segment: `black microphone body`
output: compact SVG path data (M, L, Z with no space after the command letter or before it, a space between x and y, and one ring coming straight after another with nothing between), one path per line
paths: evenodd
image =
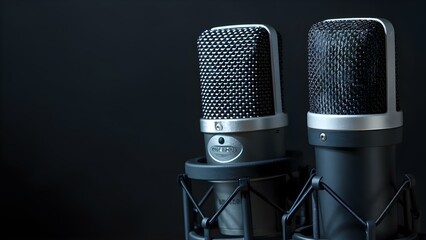
M391 23L384 19L364 18L355 19L333 19L320 22L312 26L309 32L309 99L310 109L308 113L308 142L315 146L316 174L322 177L322 181L335 191L360 218L366 221L376 220L395 194L395 178L396 144L402 140L402 113L400 106L395 71L394 33ZM365 227L328 194L322 190L318 195L320 218L320 238L352 240L365 238ZM376 239L393 239L397 237L398 227L397 211L394 207L376 228Z
M313 129L309 129L309 142L315 146L316 168L316 174L323 177L322 180L328 185L364 220L376 220L395 194L395 178L396 144L402 139L402 128L385 131L373 131L372 133L331 131ZM320 229L321 237L332 239L365 239L365 227L331 197L325 192L319 192L319 202L321 210ZM394 239L398 233L396 209L395 207L377 227L377 239ZM321 143L320 134L325 134L327 143ZM356 138L359 144L354 144L353 138Z
M204 134L207 163L212 165L241 164L246 162L266 160L285 156L285 131L287 124L287 116L283 111L283 107L281 95L281 80L279 48L279 37L276 31L268 26L255 24L218 27L204 31L198 39L202 109L203 116L200 121L201 130ZM255 236L262 236L278 234L280 230L279 215L275 209L251 193L251 200L253 220L253 230ZM219 228L221 233L227 235L243 235L243 222L241 208L241 197L237 196L226 208L219 217ZM277 204L282 206L282 189L278 186L282 180L279 176L273 176L268 178L251 180L250 185L255 189ZM214 181L214 189L216 206L218 210L237 186L237 179L230 181Z

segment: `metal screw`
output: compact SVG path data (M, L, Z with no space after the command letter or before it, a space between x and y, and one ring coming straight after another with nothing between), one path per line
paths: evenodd
M223 126L218 122L219 123L215 123L215 128L217 131L221 131L223 128Z
M320 136L320 140L323 141L323 142L327 140L327 137L325 133L321 133Z

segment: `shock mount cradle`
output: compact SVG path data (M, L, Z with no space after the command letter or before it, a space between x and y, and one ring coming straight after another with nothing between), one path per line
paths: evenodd
M326 239L320 238L318 199L318 191L324 191L331 196L334 200L338 202L340 206L350 213L350 215L358 221L360 225L365 227L365 240L376 240L375 232L376 228L382 221L398 201L403 205L403 226L399 226L398 233L394 240L407 240L424 239L417 234L419 226L420 214L417 206L414 189L415 181L414 177L410 174L406 174L403 182L397 191L387 205L376 219L372 219L364 220L340 197L323 181L321 176L316 176L315 169L312 169L310 176L302 190L292 206L282 217L283 240L299 240ZM312 209L312 225L308 225L300 227L296 230L292 230L289 223L303 203L309 200L309 195L311 195Z
M254 194L282 214L286 213L279 205L271 201L250 186L250 181L254 179L278 176L291 173L303 169L300 165L301 153L294 151L288 151L287 156L275 159L217 165L207 164L205 157L191 159L185 162L185 174L178 175L178 184L181 186L183 195L184 221L185 240L205 240L224 239L231 240L278 239L282 239L282 236L265 237L255 237L253 234L253 222L251 210L251 206L250 193ZM202 207L213 191L213 186L212 184L198 203L194 197L191 186L192 180L198 180L210 182L215 181L234 181L238 185L216 212L211 216L207 216L202 209ZM214 232L217 228L217 223L219 216L238 194L240 194L242 211L243 225L243 236L215 236ZM197 216L201 217L201 221L197 221Z
M363 219L330 187L323 181L321 176L316 176L314 168L309 177L296 199L288 210L284 210L279 206L268 199L250 186L251 179L262 178L287 174L301 169L300 161L301 153L292 151L287 157L267 160L221 165L208 165L204 156L188 160L185 164L185 174L178 175L178 183L182 189L183 196L185 240L214 240L218 239L227 240L273 240L277 239L288 240L302 240L325 239L320 237L318 199L318 191L324 191L328 194L355 219L365 228L365 240L376 240L375 234L376 228L397 203L401 204L403 208L403 225L398 227L398 235L393 240L419 240L426 239L425 235L418 234L420 218L420 213L418 209L414 190L415 180L412 175L407 174L391 200L376 219ZM270 237L254 237L253 232L253 224L251 210L250 192L254 194L281 213L282 235ZM212 216L207 216L201 208L214 190L212 185L198 203L192 193L192 180L210 181L235 181L237 186L228 198ZM241 197L244 235L240 236L213 236L213 230L217 229L217 222L219 216L239 193ZM310 199L311 211L310 219L313 224L301 224L295 227L291 223L294 217L308 204ZM301 217L308 218L305 211ZM197 222L197 215L201 217L201 221Z

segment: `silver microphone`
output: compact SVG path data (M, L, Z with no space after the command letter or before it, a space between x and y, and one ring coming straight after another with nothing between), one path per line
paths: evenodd
M253 161L260 161L285 156L285 130L288 122L287 116L283 111L280 54L281 41L279 35L272 27L258 24L248 24L218 27L203 31L198 40L198 47L201 91L202 117L200 121L201 131L204 135L205 142L207 163L214 165L235 164ZM279 213L256 196L252 196L253 230L255 236L261 236L279 234L280 230ZM226 235L243 235L240 197L238 195L225 209L218 219L220 232ZM250 182L252 187L282 206L282 193L277 185L281 181L279 176L275 176L265 179L255 179ZM221 206L236 187L236 181L214 181L215 200L217 208Z

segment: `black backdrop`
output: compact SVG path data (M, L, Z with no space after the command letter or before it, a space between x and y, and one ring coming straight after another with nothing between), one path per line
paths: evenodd
M89 239L183 239L181 195L176 182L176 175L182 172L185 160L204 154L202 136L199 132L200 107L196 39L203 30L216 26L243 23L265 23L274 27L283 35L284 73L285 87L284 96L291 127L288 133L290 148L304 151L306 158L312 162L312 148L307 144L306 129L307 94L307 31L313 23L329 18L348 17L381 17L390 19L396 30L399 72L404 113L404 141L400 148L398 175L409 172L417 177L418 203L426 202L425 146L426 122L424 112L426 105L424 67L426 18L422 1L280 1L139 1L133 0L53 1L1 1L1 189L0 194L1 202L2 238ZM425 220L421 227L426 230Z

